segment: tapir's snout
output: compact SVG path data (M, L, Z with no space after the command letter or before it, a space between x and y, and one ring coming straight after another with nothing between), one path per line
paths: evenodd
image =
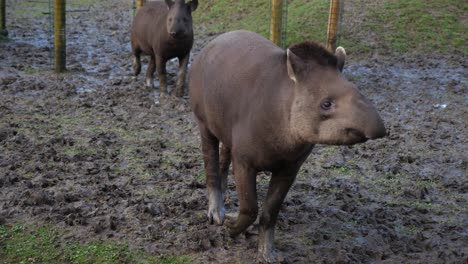
M345 131L344 142L350 143L352 144L365 142L368 140L378 139L383 137L387 134L385 126L378 112L369 100L359 94L359 96L354 98L353 104L350 104L351 108L347 109L349 114L345 120L347 120L344 130Z
M370 133L365 136L369 139L376 139L380 138L385 137L387 133L386 130L386 129L381 119L377 127Z
M386 129L384 123L379 115L375 109L372 109L373 114L371 116L368 121L370 121L369 122L364 131L364 134L367 139L376 139L384 137L387 134Z
M185 37L186 35L184 31L182 30L173 30L175 31L170 31L169 33L171 36L172 37L176 39L180 39Z

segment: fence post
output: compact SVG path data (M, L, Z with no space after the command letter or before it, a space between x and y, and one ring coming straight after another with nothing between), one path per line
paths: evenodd
M281 44L281 36L282 16L283 0L272 0L271 18L270 29L270 40L280 47Z
M137 1L136 8L137 13L139 9L143 6L146 1L144 0L135 0Z
M332 51L335 51L336 47L337 37L338 26L340 6L340 0L330 0L330 6L329 17L327 35L327 48Z
M0 0L0 35L4 36L8 36L8 32L6 28L6 0Z
M66 30L66 0L54 0L54 51L55 71L58 73L66 71Z

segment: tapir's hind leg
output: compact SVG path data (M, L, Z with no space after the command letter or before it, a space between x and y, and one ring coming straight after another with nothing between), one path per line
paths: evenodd
M160 56L156 56L156 67L158 75L158 79L160 84L160 86L159 90L161 95L166 94L167 94L167 90L166 71L166 66L167 60L163 58Z
M231 150L226 146L222 143L220 145L220 167L221 185L221 189L224 195L225 194L226 194L228 178L229 168L231 161Z
M134 75L137 76L140 74L141 70L141 58L140 60L141 55L141 51L138 47L134 47L132 48L133 52L133 61L132 63L134 71ZM132 46L134 46L133 44L132 42Z
M208 192L209 207L208 212L208 216L210 224L214 223L218 225L223 224L224 220L225 212L223 196L221 189L221 181L219 173L219 140L213 135L201 124L199 124L201 136L203 157L204 161L206 176L206 181Z

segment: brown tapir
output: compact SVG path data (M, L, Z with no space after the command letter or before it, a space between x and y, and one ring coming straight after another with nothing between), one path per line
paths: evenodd
M179 61L179 68L175 91L177 97L183 96L184 90L185 79L190 52L194 41L191 14L198 6L198 0L193 0L187 3L183 0L165 0L165 3L159 1L149 2L139 10L133 22L131 32L131 43L133 54L133 64L135 76L139 74L141 70L140 56L142 53L151 56L146 75L146 85L153 88L153 77L155 69L157 69L161 95L167 93L166 70L166 62L171 59L177 57Z
M310 153L315 144L349 145L385 136L386 132L383 122L373 105L340 73L345 57L344 49L338 48L335 55L316 43L304 42L294 44L285 51L266 39L252 32L240 30L222 34L209 43L195 59L189 73L189 91L191 104L199 126L206 173L209 205L208 213L209 221L221 225L224 221L225 213L223 197L228 169L232 158L234 175L240 206L236 221L226 221L232 236L242 232L256 220L258 210L256 186L256 174L260 171L271 171L272 175L260 219L258 257L260 261L276 261L273 247L274 229L280 207L301 166Z

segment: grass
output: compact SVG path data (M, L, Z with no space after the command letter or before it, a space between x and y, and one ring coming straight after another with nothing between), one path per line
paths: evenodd
M207 26L210 31L219 33L239 29L247 29L258 33L265 37L268 37L270 28L270 0L253 1L243 0L239 1L217 0L204 1L194 15L197 23ZM288 33L287 44L296 42L305 38L320 39L324 41L323 33L326 32L326 22L323 26L321 20L327 19L328 1L318 0L313 1L302 0L298 1L292 1L289 6L288 25L287 29ZM304 20L304 16L311 13L319 15ZM309 30L302 30L305 26Z
M0 43L3 42L8 42L9 40L10 39L6 36L0 35Z
M171 264L182 264L195 263L188 255L158 257L152 256L139 250L132 250L125 244L103 243L99 242L81 243L74 241L62 241L63 232L51 226L45 226L31 225L27 226L18 224L10 226L0 225L0 259L2 259L2 263L104 263L148 263Z
M7 20L9 15L16 17L26 16L30 17L39 18L49 16L49 0L24 1L15 1L13 10L11 13L8 13L10 4L14 1L7 1ZM77 10L86 9L90 6L97 3L97 1L89 0L75 0L71 1L67 1L66 6L67 10ZM54 0L50 0L51 6L50 6L52 13L53 11Z
M24 72L28 74L35 74L37 73L49 71L51 69L44 67L36 68L28 66L27 65L24 69Z
M373 30L383 33L379 37L380 45L385 48L398 53L410 52L412 50L421 50L439 51L446 54L454 49L461 50L466 53L467 49L464 44L466 41L466 28L461 21L464 13L468 10L468 5L466 2L453 0L444 1L438 0L410 0L408 1L386 1L380 6L375 5L371 8L366 16L368 23L363 24L365 30Z
M466 33L468 29L464 21L468 5L465 1L449 0L394 0L390 1L354 1L345 3L340 25L341 33L337 43L344 46L350 54L354 53L363 54L376 52L389 55L410 52L432 52L447 54L457 51L466 54L468 50L465 44L467 40ZM200 3L199 10L194 12L195 22L201 24L211 32L218 33L239 29L245 29L257 32L265 37L269 37L270 11L270 0L255 1L208 0ZM326 41L329 1L321 0L291 0L288 5L286 45L307 39L315 40L322 43Z

